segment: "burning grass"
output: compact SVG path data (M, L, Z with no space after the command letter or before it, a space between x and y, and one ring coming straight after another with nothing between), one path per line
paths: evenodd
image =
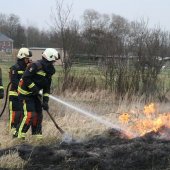
M163 113L158 111L156 104L152 103L151 104L145 105L143 110L142 110L138 113L136 113L133 109L131 112L121 113L119 117L119 121L120 121L122 125L126 125L129 131L133 132L139 136L142 136L149 132L153 132L151 131L157 132L160 128L164 126L168 128L170 128L170 112L163 112ZM167 130L167 134L162 133L162 139L163 137L169 139L170 139L170 134ZM160 136L161 138L161 133Z

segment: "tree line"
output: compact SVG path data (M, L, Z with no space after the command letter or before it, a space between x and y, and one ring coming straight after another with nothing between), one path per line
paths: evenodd
M22 44L27 47L54 47L63 48L64 54L63 60L64 66L64 79L63 84L66 85L74 58L78 55L85 55L92 61L98 60L98 66L102 73L105 79L105 88L115 92L120 96L121 96L128 92L130 94L134 93L147 94L153 94L158 93L162 95L162 91L160 91L160 85L158 82L160 72L170 54L170 35L168 31L163 30L158 26L154 28L148 28L148 22L141 19L140 21L129 21L125 18L121 16L113 14L110 15L106 14L102 14L92 9L88 9L84 11L82 19L80 21L71 18L72 6L68 6L66 9L62 1L56 1L56 5L54 11L52 11L51 26L48 31L42 30L34 26L25 27L21 24L20 19L17 15L13 14L8 15L0 14L0 31L14 40L14 48L20 48ZM66 88L64 85L63 90Z

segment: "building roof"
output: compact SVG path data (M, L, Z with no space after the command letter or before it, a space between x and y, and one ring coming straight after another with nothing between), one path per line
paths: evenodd
M8 41L13 42L13 40L5 35L1 33L0 34L0 41Z

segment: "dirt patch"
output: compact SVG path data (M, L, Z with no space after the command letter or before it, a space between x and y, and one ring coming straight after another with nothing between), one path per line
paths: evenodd
M69 144L67 143L56 143L52 145L46 146L38 146L34 147L30 145L25 144L15 147L19 154L21 158L28 161L28 162L23 169L30 170L66 170L78 170L76 169L87 170L95 169L104 170L114 170L112 169L121 170L159 170L170 169L170 140L160 139L160 134L158 133L151 132L142 137L140 137L133 139L129 139L123 134L113 129L112 129L101 135L95 136L87 141L79 143L74 142ZM3 154L8 152L4 150L3 150ZM2 151L1 149L0 155L2 155ZM162 127L161 133L163 129Z

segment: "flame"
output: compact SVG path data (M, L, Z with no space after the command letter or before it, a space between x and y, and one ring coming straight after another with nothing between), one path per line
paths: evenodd
M170 128L170 112L168 113L157 113L156 110L156 105L153 103L152 103L145 106L144 107L143 112L138 113L134 113L134 111L129 113L125 112L119 115L121 116L117 117L119 118L119 122L123 125L126 125L129 131L134 132L134 133L140 135L138 136L142 136L149 132L157 132L160 128L164 126L168 128Z
M154 103L151 103L151 104L144 106L144 112L143 110L144 114L148 117L151 117L155 112L156 111Z
M119 116L119 120L122 124L123 123L127 124L129 122L130 116L128 113L123 113Z

